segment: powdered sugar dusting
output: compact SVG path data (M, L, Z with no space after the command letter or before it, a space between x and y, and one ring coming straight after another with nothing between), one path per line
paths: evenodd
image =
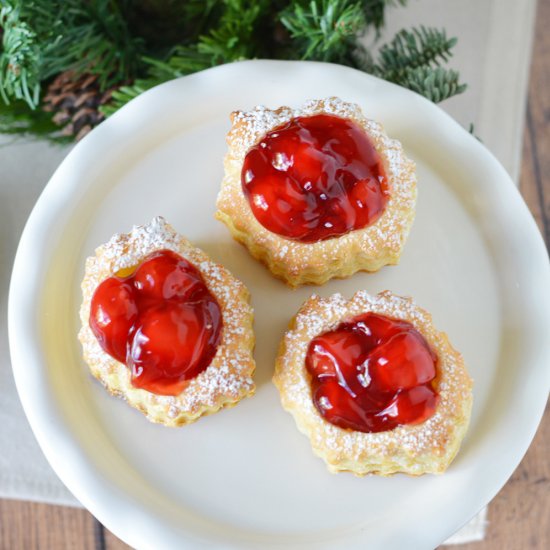
M428 461L432 461L432 471L444 469L455 453L466 429L471 403L471 381L465 369L461 355L452 348L445 334L437 331L433 326L431 316L411 299L394 295L387 291L374 296L360 290L348 301L339 293L327 298L313 296L303 304L294 321L294 326L285 334L283 351L278 360L274 381L280 390L284 407L293 414L301 430L309 436L315 451L336 469L349 469L349 463L368 465L367 470L357 472L384 471L384 461L396 470L419 474ZM410 322L426 339L438 357L438 374L434 386L440 398L435 414L422 424L400 426L391 431L376 433L361 433L342 429L323 419L314 406L311 396L310 378L305 368L305 358L309 344L313 338L336 327L343 321L367 311Z
M123 396L129 403L143 411L151 420L169 425L180 425L196 419L201 415L235 403L246 395L251 395L255 388L252 376L255 366L252 354L254 339L252 329L253 312L248 300L248 292L242 283L236 279L222 266L211 261L206 254L177 233L162 217L156 217L149 224L133 227L130 233L114 235L109 242L97 249L95 257L87 258L86 273L82 286L84 299L80 312L82 327L79 334L84 350L84 356L92 371L112 393ZM90 303L94 291L103 280L123 269L134 268L150 253L163 249L172 250L194 264L200 271L210 291L216 298L222 311L223 322L222 335L216 354L209 367L192 380L179 396L161 396L131 386L129 369L105 353L99 345L89 326Z

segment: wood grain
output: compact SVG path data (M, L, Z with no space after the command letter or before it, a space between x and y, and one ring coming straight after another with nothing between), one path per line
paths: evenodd
M547 29L550 24L550 0L539 0L533 57L530 76L529 95L526 122L526 129L528 136L528 149L524 148L521 189L536 218L547 245L550 245L550 95L550 37Z
M60 549L99 550L102 548L97 543L96 531L98 530L96 520L86 510L27 502L0 500L0 549L5 550L18 550L35 549L39 550Z
M531 447L512 477L489 506L488 529L485 541L455 547L461 550L507 550L526 549L547 550L550 546L550 408L547 407L545 416ZM521 179L521 191L548 245L550 241L550 92L550 34L547 30L550 26L550 0L539 0L537 23L531 72L529 98L527 110ZM0 500L0 550L61 550L65 549L92 550L121 550L130 548L101 526L86 510L18 501Z

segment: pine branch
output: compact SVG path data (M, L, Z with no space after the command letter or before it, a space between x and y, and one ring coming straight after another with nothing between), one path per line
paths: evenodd
M361 2L350 0L312 0L306 4L298 2L291 4L280 16L280 21L289 32L296 50L297 58L334 62L343 62L348 59L350 51L355 47L357 33L364 28L366 23Z
M136 80L132 84L123 86L113 92L111 100L108 104L102 106L100 110L105 116L109 116L115 112L124 105L145 91L153 87L169 80L173 79L206 69L211 66L211 61L209 56L198 52L196 48L192 48L176 47L166 61L145 57L142 58L142 62L148 67L147 76Z
M0 67L8 68L2 72L5 77L0 83L0 91L5 102L11 97L24 98L32 108L36 107L41 81L66 70L72 70L79 74L86 71L99 75L102 89L133 76L139 59L140 40L130 35L116 0L92 0L85 2L78 0L6 0L7 7L2 10L3 17L0 22L4 32L4 50L0 58ZM6 74L10 67L14 68L11 75Z
M265 13L268 2L264 0L259 1L251 0L224 0L224 11L217 26L211 29L209 33L199 37L197 50L200 54L211 57L211 66L234 61L256 57L261 49L261 42L257 38L255 32L261 17Z
M451 57L451 51L456 43L456 38L447 38L445 31L421 26L419 29L414 27L411 31L403 29L394 37L390 44L382 46L379 52L379 59L376 71L389 81L398 81L402 72L408 68L416 68L426 66L438 66L441 62L446 61Z
M92 0L85 2L78 0L57 0L44 7L38 2L26 2L28 15L40 29L46 43L47 53L44 57L44 63L42 67L42 78L46 79L53 75L66 70L74 70L77 74L86 71L98 75L101 88L105 89L116 83L129 78L135 74L141 48L141 40L131 36L117 0ZM46 29L43 23L48 22L48 13L52 20ZM53 4L57 4L57 10L53 9Z
M466 85L459 83L459 74L455 71L440 67L441 63L447 61L452 55L452 49L456 43L456 38L447 38L445 31L421 26L410 31L404 29L399 32L390 43L381 47L378 54L378 61L370 68L370 72L386 80L408 88L421 94L435 102L439 102L452 96L461 93L466 89Z
M209 68L212 64L209 56L198 51L193 47L176 47L166 61L162 61L151 58L142 58L150 67L149 76L158 80L165 81L183 76Z
M23 100L33 107L38 103L40 88L39 68L40 62L40 52L36 40L36 34L26 23L19 20L19 8L7 1L0 11L0 26L3 30L3 51L0 57L0 94L5 103L9 102L9 97Z
M142 60L146 67L146 73L144 77L136 80L130 85L123 86L112 94L112 100L101 108L102 113L109 116L129 101L141 93L165 81L183 76L220 64L258 56L259 43L255 35L259 25L259 17L265 14L267 1L258 2L253 0L223 0L224 11L219 17L217 25L206 35L200 36L197 43L186 47L176 47L165 61L144 56Z

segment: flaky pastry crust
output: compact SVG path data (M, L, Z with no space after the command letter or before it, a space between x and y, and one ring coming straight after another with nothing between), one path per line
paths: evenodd
M216 218L226 224L234 238L246 246L253 257L265 263L272 273L293 287L307 283L322 284L334 277L348 277L358 271L376 271L385 265L398 263L400 255L414 219L416 198L416 187L415 164L405 156L402 146L398 141L388 138L378 123L364 117L359 106L334 98L309 101L298 109L283 107L273 110L260 106L248 112L236 111L231 114L232 127L227 136L228 150L224 160L225 173L217 201ZM298 116L310 116L323 113L330 114L354 121L361 126L370 137L382 160L386 172L389 191L389 198L384 212L376 222L362 229L352 231L341 236L312 243L305 243L285 238L266 229L257 221L243 192L241 182L241 173L244 159L249 149L258 143L267 133Z
M444 472L457 453L468 426L472 407L472 382L466 370L462 356L451 345L446 334L435 329L430 314L416 305L412 299L396 296L387 290L373 297L365 291L359 291L348 301L339 293L325 299L314 295L304 303L292 321L280 345L273 381L280 393L283 407L292 414L300 431L309 437L314 452L325 461L331 472L349 471L359 476L371 473L385 476L400 472L415 475ZM309 344L314 337L334 328L345 320L365 312L372 312L409 322L422 334L438 356L438 371L434 386L440 398L435 414L421 424L400 426L389 432L367 433L343 429L328 422L317 411L311 397L311 379L305 367L305 358Z
M80 311L81 327L79 337L83 347L84 358L94 376L114 395L121 397L145 414L150 421L170 426L180 426L197 420L200 416L213 413L224 407L231 407L243 398L254 394L255 388L252 376L256 366L252 354L254 346L253 311L249 303L249 293L245 286L221 265L215 263L202 251L176 232L162 217L156 217L149 224L134 227L129 234L115 234L108 243L96 249L95 256L87 258L84 279L82 283L83 300ZM208 288L220 305L223 319L221 338L217 351L210 365L196 377L190 380L186 388L177 396L158 395L132 385L129 368L103 351L89 325L90 305L93 294L100 283L114 274L129 274L149 253L164 249L174 251L192 263L199 269Z

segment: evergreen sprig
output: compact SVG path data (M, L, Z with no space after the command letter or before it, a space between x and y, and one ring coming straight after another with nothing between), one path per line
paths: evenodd
M19 8L10 4L5 4L0 11L0 25L3 30L3 51L0 57L0 93L5 103L9 103L9 97L26 101L30 106L34 106L38 103L40 90L40 52L36 40L36 35L25 21L20 21Z
M86 71L99 75L99 82L102 89L133 77L139 59L140 39L130 35L118 3L114 0L90 0L86 2L78 0L4 0L5 5L0 14L0 25L3 30L3 50L0 56L0 68L1 72L0 91L5 102L9 102L9 98L24 99L33 110L38 104L41 82L63 71L73 70L77 75Z
M142 57L142 62L148 66L148 78L136 79L132 85L125 85L114 91L110 102L100 108L101 112L107 116L111 115L128 102L149 89L161 83L205 69L211 66L211 61L210 57L197 51L197 48L183 47L180 46L175 48L165 61L147 57Z
M259 23L266 10L267 0L224 0L224 11L217 25L212 28L209 33L200 36L197 45L197 53L210 57L210 66L255 57L262 51L262 43L256 32Z
M457 72L446 67L456 43L456 38L448 38L444 30L421 27L401 31L389 42L379 47L365 47L361 37L369 32L377 40L385 23L389 7L405 6L408 0L167 0L0 0L0 31L2 39L0 54L0 94L4 104L0 112L0 131L28 132L47 136L46 123L51 114L45 114L39 109L42 89L63 72L70 71L77 77L85 73L97 74L100 92L112 89L111 100L99 107L103 114L109 115L141 93L160 83L223 63L252 58L303 59L333 62L354 67L413 90L436 102L465 91Z
M297 3L287 8L280 16L280 21L289 32L294 44L298 58L341 63L349 59L350 54L354 48L358 32L364 28L366 24L365 14L359 2L347 0L312 0L304 5Z
M462 92L466 89L466 85L459 82L459 72L439 66L452 56L452 49L456 43L456 38L447 38L445 31L421 26L410 31L404 29L399 32L390 43L382 46L379 51L377 63L372 66L370 72L384 79L410 89L437 103Z
M428 67L439 66L442 62L446 62L451 56L451 52L456 43L456 38L447 38L445 31L422 26L419 28L415 28L411 31L404 29L397 33L391 42L381 47L379 54L379 60L374 72L393 82L398 82L407 69L415 69L421 67Z

